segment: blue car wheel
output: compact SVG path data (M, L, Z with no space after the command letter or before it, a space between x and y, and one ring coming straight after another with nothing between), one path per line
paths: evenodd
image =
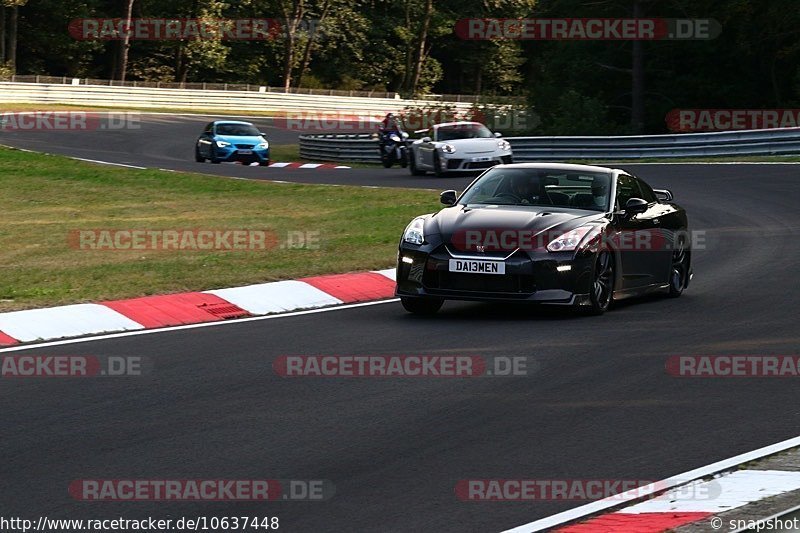
M210 146L210 162L213 164L220 164L221 160L220 159L216 157L216 152L215 145L212 143Z

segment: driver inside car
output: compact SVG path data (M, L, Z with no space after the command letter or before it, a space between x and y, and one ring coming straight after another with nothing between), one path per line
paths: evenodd
M595 177L592 184L592 193L594 205L597 207L605 208L607 204L609 188L607 181L601 178Z
M513 176L509 193L509 196L514 197L518 204L534 204L538 202L539 198L538 191L539 193L538 179L522 174Z

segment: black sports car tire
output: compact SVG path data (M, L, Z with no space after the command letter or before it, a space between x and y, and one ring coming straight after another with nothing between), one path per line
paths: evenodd
M672 255L672 259L670 268L669 289L669 296L675 298L680 297L686 285L689 267L689 255L686 246L685 239L680 236Z
M585 308L587 313L591 315L602 315L610 306L613 300L614 280L614 256L608 250L603 250L596 255L592 275L592 285L590 289L590 305Z

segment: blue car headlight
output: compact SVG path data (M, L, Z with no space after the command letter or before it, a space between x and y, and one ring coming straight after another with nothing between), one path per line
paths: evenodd
M256 145L256 149L261 150L265 150L269 148L269 142L268 144L267 140Z
M216 143L217 147L222 148L230 147L231 145L232 144L226 141L216 141Z

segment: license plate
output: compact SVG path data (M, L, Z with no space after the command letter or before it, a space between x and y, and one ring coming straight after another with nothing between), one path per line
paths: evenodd
M248 149L246 150L239 149L238 152L241 155L252 155L253 153L253 151Z
M491 157L475 157L471 159L474 162L484 162L491 161Z
M449 259L449 272L488 274L497 274L501 275L505 274L505 263L500 261L467 260L465 259Z

